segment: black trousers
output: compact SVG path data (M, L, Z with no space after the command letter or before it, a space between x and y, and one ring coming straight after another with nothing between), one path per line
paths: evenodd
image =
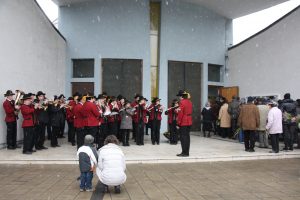
M231 119L231 133L230 131L229 137L232 138L236 132L238 127L237 126L237 121L239 120L235 119Z
M94 137L94 143L96 143L97 135L98 135L99 127L97 126L89 126L85 127L85 133L84 138L86 134L87 135L90 135Z
M102 147L103 145L104 147L104 142L105 138L109 135L108 132L108 127L106 123L102 123L99 128L98 135L96 140L97 146L98 149Z
M230 128L222 128L224 127L221 128L222 138L225 138L229 136L230 132Z
M132 135L132 139L135 140L136 140L136 133L138 125L138 123L132 122L133 126Z
M178 131L176 127L177 123L175 119L170 125L169 123L170 135L170 143L173 144L177 144L178 142L178 135L177 133Z
M52 131L52 127L50 123L48 123L47 126L47 134L48 138L47 136L48 140L51 140Z
M8 148L14 148L18 145L16 143L17 137L17 125L16 121L14 122L6 122L7 128L7 144Z
M36 126L35 130L36 129L35 147L37 149L39 149L43 147L44 146L45 136L46 128L46 124L44 123L40 123Z
M85 134L85 129L83 128L77 128L75 129L76 133L77 149L79 149L82 145L83 147Z
M130 130L128 129L124 129L120 130L122 131L122 141L123 145L129 145L129 140Z
M153 120L151 126L151 138L152 144L155 144L155 141L158 145L160 141L160 133L161 121L159 120Z
M59 138L63 137L64 133L65 125L65 120L63 120L60 124L60 131L58 137L61 137Z
M182 154L189 155L190 145L190 132L191 126L182 126L182 128L181 126L179 130L180 132L180 138L182 150Z
M254 130L244 130L244 140L245 150L253 149L251 150L253 150L255 146L255 135L256 131Z
M272 150L277 153L279 152L279 134L270 134L271 138L271 140Z
M149 128L151 129L152 122L150 121L149 121L148 122L145 126L145 134L148 135L150 134L148 134Z
M75 130L73 122L67 122L68 124L68 141L72 143L73 144L75 144Z
M283 124L284 140L285 148L288 148L293 149L294 138L294 134L296 130L296 125L292 124Z
M114 136L118 137L118 121L114 121L116 122L110 122L108 123L109 133L111 135L116 135Z
M144 145L144 133L145 123L142 121L137 124L135 134L136 132L136 144L139 145Z
M57 139L60 133L61 129L61 127L52 126L51 142L51 146L54 147L58 145L58 141Z
M24 152L28 152L32 151L32 150L34 143L34 127L25 127L24 129L23 127L23 132L24 136L23 141L23 154Z

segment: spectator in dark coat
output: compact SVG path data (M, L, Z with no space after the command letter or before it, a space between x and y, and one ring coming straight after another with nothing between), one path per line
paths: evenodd
M214 115L210 105L210 102L207 102L205 106L202 110L201 115L202 113L202 130L205 138L206 136L206 132L208 132L208 136L207 134L208 137L212 136L210 134L212 130L213 126Z
M296 104L295 101L292 100L289 93L287 93L284 95L284 99L283 99L279 108L280 108L283 114L283 124L284 140L285 146L283 150L288 151L288 150L293 151L294 136L297 126L296 118L297 116Z

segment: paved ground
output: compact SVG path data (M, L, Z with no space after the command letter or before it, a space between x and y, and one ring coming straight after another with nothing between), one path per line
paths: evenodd
M129 147L121 147L125 155L127 163L161 163L196 162L225 161L239 160L266 159L291 158L300 158L300 150L296 149L292 152L281 152L278 154L269 154L270 149L262 149L256 148L256 152L252 153L246 152L244 150L244 145L233 141L234 140L222 141L219 137L213 138L206 138L193 135L191 137L190 157L186 158L180 158L175 155L181 152L180 142L178 145L172 145L168 144L166 139L162 136L160 145L151 145L150 136L145 136L145 146L137 146L130 141L132 145ZM39 151L31 155L23 155L21 149L13 151L4 149L0 150L0 164L77 164L76 152L76 148L67 143L66 140L59 139L60 148L50 148L47 150ZM45 145L49 146L49 141L47 141Z
M241 199L270 199L274 200L278 199L287 200L291 199L300 200L300 159L281 159L279 160L239 161L229 162L194 163L160 164L132 164L127 166L127 172L128 178L126 183L122 187L122 193L117 195L113 193L105 194L104 199L130 199L134 200L153 199L161 200L166 199L174 200L178 199L194 199L198 200L207 199L211 200L218 199L226 199L230 200ZM92 193L84 192L79 192L79 187L76 178L78 174L78 167L75 165L0 165L0 200L18 200L22 199L27 200L50 200L54 199L61 200L87 200L91 199ZM97 176L94 179L94 186L97 182Z

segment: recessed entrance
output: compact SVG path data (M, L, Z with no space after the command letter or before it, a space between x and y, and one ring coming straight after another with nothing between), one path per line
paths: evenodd
M193 122L192 131L196 131L200 130L201 112L201 68L202 64L200 63L187 62L169 61L168 64L168 102L171 102L175 98L177 93L180 89L188 91L191 95L191 100L193 104Z

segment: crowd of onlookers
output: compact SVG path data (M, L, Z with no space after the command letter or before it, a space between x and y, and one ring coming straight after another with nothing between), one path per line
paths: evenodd
M249 152L254 152L255 142L258 141L260 148L268 148L270 138L272 149L271 153L279 153L279 140L283 140L284 146L283 151L293 151L295 142L297 144L296 148L300 148L299 126L300 118L300 99L294 101L288 92L281 101L274 98L260 97L249 97L240 99L239 97L233 96L230 103L225 97L220 96L215 99L208 102L202 110L202 130L205 137L209 137L213 134L218 135L223 138L237 139L245 144L245 150Z

